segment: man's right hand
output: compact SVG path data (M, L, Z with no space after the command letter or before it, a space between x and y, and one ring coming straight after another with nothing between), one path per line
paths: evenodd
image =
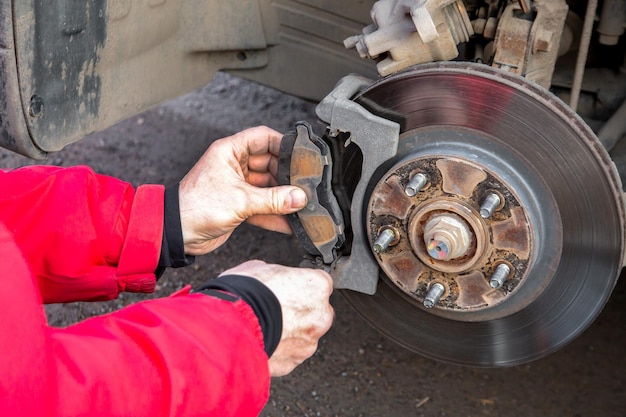
M266 285L275 295L279 301L282 309L283 327L281 338L279 344L269 360L270 372L272 376L283 376L288 374L297 366L313 355L317 349L318 341L329 329L333 320L334 312L329 300L333 287L332 278L325 272L320 270L288 267L272 264L268 264L262 261L255 260L246 262L223 273L222 275L243 275L257 279Z
M229 137L215 141L179 184L179 200L181 224L186 255L202 255L214 250L225 242L237 226L245 221L265 229L291 234L291 229L284 215L294 213L307 205L307 197L304 191L298 187L285 185L279 187L277 179L278 161L282 134L267 127L261 126L245 130Z

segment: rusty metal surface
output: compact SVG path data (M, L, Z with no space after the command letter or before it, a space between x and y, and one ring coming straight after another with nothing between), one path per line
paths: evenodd
M369 199L367 221L371 244L382 228L392 225L399 235L398 243L382 253L374 254L387 277L409 296L422 303L429 287L436 281L446 287L446 294L430 313L437 314L444 310L455 312L486 310L507 300L525 282L532 244L532 234L529 216L524 210L514 192L492 173L474 163L462 159L446 157L428 157L403 162L388 171L375 187ZM438 216L452 216L467 225L471 236L468 249L464 255L453 259L434 259L426 249L426 223ZM496 213L488 219L483 219L479 214L481 201L487 193L496 191L505 199ZM488 279L498 262L505 262L510 265L513 272L501 288L493 289L488 284ZM429 187L410 198L403 192L405 185L416 172L423 173L429 178ZM487 314L484 318L490 320L511 312L501 310L496 314ZM458 320L463 320L463 315L457 315Z
M315 136L309 124L304 122L297 122L295 131L285 135L281 143L278 174L280 183L298 186L306 192L308 203L306 207L298 212L287 216L295 234L302 240L310 254L314 256L321 255L323 262L329 264L337 257L335 251L345 242L343 216L331 189L332 161L329 148L319 137Z
M379 74L384 76L397 72L413 65L428 62L453 59L459 55L457 45L468 41L474 33L462 0L379 0L373 6L371 12L373 23L363 28L362 34L349 37L343 43L348 48L355 48L361 57L376 60Z
M624 209L620 179L610 158L590 129L562 102L546 91L520 77L484 66L461 63L441 63L427 65L381 80L354 99L373 113L401 123L401 133L396 164L408 158L444 157L469 158L488 172L496 172L509 189L513 190L520 204L501 218L494 215L491 233L499 246L517 257L530 256L524 280L504 303L493 298L494 307L460 312L444 308L425 309L397 283L402 283L409 291L418 292L422 283L409 270L419 271L424 264L403 256L390 256L387 262L398 270L395 283L383 274L374 297L346 291L347 300L377 329L404 346L429 357L454 363L478 366L512 366L542 357L560 348L577 336L595 319L610 295L623 262L624 236ZM460 280L463 285L478 288L457 299L458 305L473 306L488 292L483 276L491 272L471 271ZM527 220L533 226L529 247L518 238ZM372 187L385 177L386 170L373 179ZM390 252L402 246L401 241Z
M510 72L521 75L525 74L527 57L530 52L529 42L531 29L533 24L532 20L522 18L517 15L522 9L517 5L509 5L505 10L499 21L494 43L495 53L492 65Z
M517 74L522 75L544 87L549 89L559 51L559 44L563 43L564 48L563 53L567 51L567 43L572 41L570 32L565 33L565 41L562 40L569 6L565 0L541 0L532 2L501 2L497 8L493 4L489 9L482 7L471 19L477 35L473 53L475 62L480 62Z

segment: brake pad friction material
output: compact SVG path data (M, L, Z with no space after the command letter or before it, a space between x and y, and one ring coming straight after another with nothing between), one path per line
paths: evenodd
M283 138L280 149L278 173L280 185L294 185L303 189L307 195L308 203L306 207L296 213L288 215L288 220L295 234L303 245L306 251L315 256L321 256L324 263L330 264L336 257L336 249L344 243L345 239L342 212L331 188L332 172L332 162L329 146L321 139L313 133L310 125L305 122L297 122L295 131L287 133Z

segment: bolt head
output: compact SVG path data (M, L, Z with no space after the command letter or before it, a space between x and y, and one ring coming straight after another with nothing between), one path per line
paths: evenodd
M427 250L430 256L435 259L441 260L445 260L449 256L450 252L450 244L448 240L445 236L438 235L428 242L427 246Z
M30 100L28 111L30 116L33 117L39 117L42 115L44 108L44 102L42 98L36 95L33 95Z
M471 245L472 233L466 222L457 215L451 213L433 216L426 224L424 228L424 241L428 252L431 257L438 260L451 260L465 255L469 250Z

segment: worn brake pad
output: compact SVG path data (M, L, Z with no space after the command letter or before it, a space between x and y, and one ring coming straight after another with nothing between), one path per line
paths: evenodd
M280 149L278 171L278 180L281 185L296 185L304 190L308 198L308 205L298 212L287 216L289 222L295 234L302 244L306 251L315 256L321 256L324 263L329 264L336 258L336 251L345 241L344 226L342 212L331 187L332 173L332 160L329 146L320 138L313 133L310 125L305 122L296 122L296 130L284 135Z

